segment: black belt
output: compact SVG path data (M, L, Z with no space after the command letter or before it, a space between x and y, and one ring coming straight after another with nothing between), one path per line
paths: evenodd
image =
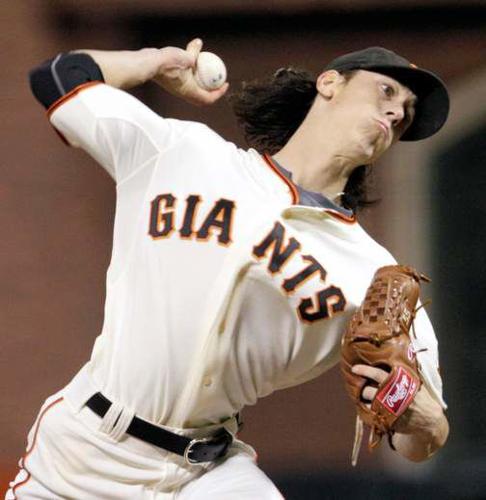
M216 435L207 438L191 439L171 432L134 416L126 431L127 434L164 449L184 457L187 462L191 464L213 461L221 457L225 456L232 441L232 435L224 429ZM103 418L108 411L112 403L104 396L98 392L89 399L86 404L93 412Z

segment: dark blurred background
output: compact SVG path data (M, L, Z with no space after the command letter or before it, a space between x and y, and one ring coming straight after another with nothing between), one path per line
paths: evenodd
M486 3L479 0L275 0L271 1L189 0L50 0L3 0L0 4L1 107L0 218L0 334L0 492L5 490L25 449L26 435L44 398L64 386L89 357L92 345L101 328L104 302L104 275L110 258L115 189L107 174L82 152L69 149L61 143L30 94L26 76L30 67L62 51L78 48L135 49L147 46L185 45L194 36L202 37L208 50L218 53L227 63L230 83L235 89L241 81L270 74L282 66L293 65L317 72L336 55L374 45L384 46L441 75L451 89L452 105L450 120L442 132L429 141L398 145L375 167L374 190L381 203L362 215L362 223L375 239L389 248L399 261L416 266L434 279L423 295L434 298L428 312L436 325L451 433L448 444L435 458L425 464L410 464L383 448L371 455L364 449L357 469L351 469L349 460L354 428L354 414L336 370L302 386L272 395L244 412L246 426L241 436L258 450L260 465L281 489L287 499L427 499L486 499L486 323L483 305L486 295L486 241L484 228L486 202ZM195 108L169 96L151 83L133 92L164 116L203 121L227 138L245 146L227 102L221 102L210 108Z

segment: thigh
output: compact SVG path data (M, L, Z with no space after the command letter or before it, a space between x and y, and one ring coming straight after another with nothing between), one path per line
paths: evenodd
M35 464L38 444L41 440L38 435L41 423L47 413L62 402L62 398L56 394L47 399L41 408L34 424L29 432L27 440L27 449L25 454L19 462L19 471L14 480L9 483L10 487L5 496L5 500L30 499L46 499L52 500L61 498L35 478L32 474L30 468L27 467L26 462L33 459Z
M245 453L240 452L234 455L230 456L208 472L204 474L199 478L192 481L182 488L175 499L179 500L283 500L282 496L273 483L257 465L253 457Z
M31 477L30 473L28 472L22 467L15 478L10 484L10 487L5 496L5 500L19 500L23 499L36 500L54 500L63 498L53 493L52 491L46 488L37 480Z
M43 406L29 434L26 453L20 462L20 471L12 482L6 496L6 500L35 500L74 499L92 500L137 499L152 498L142 479L148 475L154 484L160 480L162 465L150 468L146 461L140 460L146 468L138 469L133 459L138 458L128 454L116 443L100 438L74 418L63 397L50 397ZM112 449L119 451L120 456L113 457Z

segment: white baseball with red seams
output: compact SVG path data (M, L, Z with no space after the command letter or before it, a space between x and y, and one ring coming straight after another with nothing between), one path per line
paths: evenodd
M219 88L226 82L227 74L226 66L220 57L213 53L204 51L199 54L196 65L195 78L198 84L203 88L207 90L214 90Z

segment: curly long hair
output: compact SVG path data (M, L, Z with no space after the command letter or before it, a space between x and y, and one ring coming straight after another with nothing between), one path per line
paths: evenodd
M317 95L316 80L309 72L290 67L280 69L270 78L243 83L241 89L229 96L230 101L239 124L242 128L248 145L261 153L266 152L271 155L279 151L288 141L303 121L311 107ZM342 198L342 205L355 211L376 202L367 198L369 170L369 166L363 165L354 169L347 181ZM347 81L351 79L355 71L341 73Z

